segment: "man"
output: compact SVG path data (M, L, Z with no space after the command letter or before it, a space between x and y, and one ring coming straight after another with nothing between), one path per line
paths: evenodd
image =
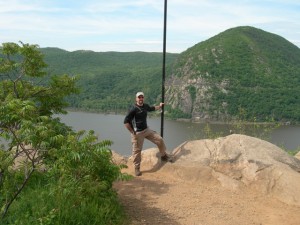
M143 146L144 140L145 138L152 142L156 144L161 154L161 160L167 162L172 162L172 159L167 155L166 151L166 147L164 141L161 136L154 131L148 128L147 121L147 112L149 112L161 109L164 103L160 103L159 106L150 106L144 103L144 93L139 91L136 95L136 103L131 107L126 116L124 120L125 127L128 129L131 134L133 161L135 168L135 175L140 177L141 173L140 169L141 157L141 153Z

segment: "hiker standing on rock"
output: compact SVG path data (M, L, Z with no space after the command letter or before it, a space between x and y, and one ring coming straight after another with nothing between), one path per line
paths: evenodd
M124 120L125 127L128 129L131 134L132 149L133 161L135 168L135 175L140 177L141 173L140 169L141 159L141 153L143 146L144 140L145 138L157 145L158 148L161 154L161 160L167 162L172 162L172 159L167 155L166 151L166 147L163 138L157 133L149 128L147 124L147 112L149 112L161 109L164 104L165 103L161 103L157 106L150 106L144 103L144 92L137 92L136 97L136 103L131 107L126 116Z

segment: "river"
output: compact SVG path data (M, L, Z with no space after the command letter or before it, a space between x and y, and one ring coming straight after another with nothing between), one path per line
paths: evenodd
M104 114L81 112L69 112L65 115L59 115L61 121L70 126L75 130L94 130L100 141L108 139L114 142L111 148L113 150L124 156L129 156L131 152L130 134L124 126L123 123L124 115ZM171 151L185 141L206 138L208 132L204 132L206 125L198 123L184 122L169 120L164 120L164 139L169 152ZM276 129L268 130L268 135L263 137L259 136L259 137L287 150L296 150L300 145L300 126L294 126L290 125L288 126L282 126ZM208 128L212 131L212 134L219 134L222 136L230 135L230 130L236 129L227 124L209 124ZM160 133L160 118L154 117L150 117L148 120L148 126L152 129ZM154 147L156 146L150 142L145 140L143 149ZM253 136L255 136L252 129L247 128L246 134ZM255 132L256 134L264 132L264 128L260 127Z

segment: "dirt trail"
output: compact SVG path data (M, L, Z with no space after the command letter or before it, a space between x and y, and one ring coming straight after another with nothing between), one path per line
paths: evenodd
M209 180L206 182L187 182L173 176L163 170L159 170L155 172L143 172L142 177L135 177L132 181L118 182L114 186L118 193L120 199L132 221L131 225L154 225L158 224L179 225L280 225L300 225L300 208L285 204L269 196L264 196L260 193L252 190L242 190L234 191L223 188L218 182ZM132 173L132 168L128 168L125 172Z

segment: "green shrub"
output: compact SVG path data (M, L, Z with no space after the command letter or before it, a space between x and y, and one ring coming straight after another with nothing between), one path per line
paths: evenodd
M78 91L75 85L76 79L67 75L55 76L42 80L45 73L44 69L46 65L43 60L43 56L37 49L35 45L8 43L4 43L0 55L0 71L1 75L0 84L0 137L8 143L6 147L2 145L0 149L0 224L36 225L53 224L95 224L99 225L106 224L121 224L125 218L122 208L118 201L116 192L112 188L113 182L119 179L125 179L129 177L121 173L122 166L118 166L112 163L112 154L110 149L111 141L107 140L99 141L92 131L74 132L71 128L60 122L59 118L53 118L54 113L63 113L66 105L65 97Z

